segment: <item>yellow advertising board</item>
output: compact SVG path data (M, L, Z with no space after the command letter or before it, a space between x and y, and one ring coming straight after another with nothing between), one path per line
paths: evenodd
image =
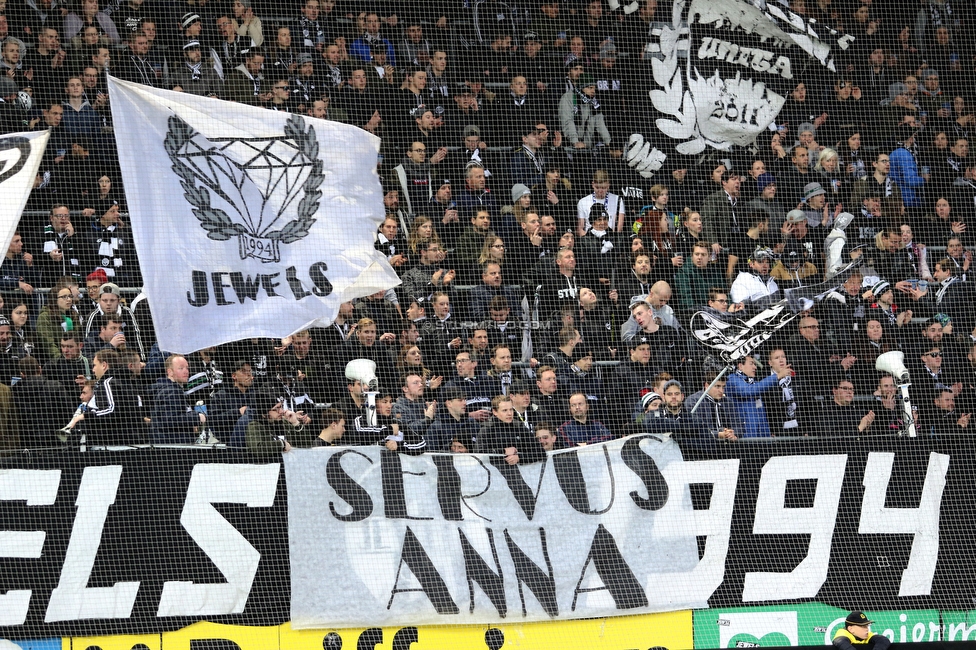
M201 622L179 630L158 635L91 637L76 637L64 644L65 650L133 650L190 650L191 646L246 650L361 650L366 647L372 650L537 650L583 648L590 650L630 650L661 646L674 650L693 648L692 614L689 610L668 613L581 620L491 625L430 626L395 628L293 630L288 623L278 627L242 627Z

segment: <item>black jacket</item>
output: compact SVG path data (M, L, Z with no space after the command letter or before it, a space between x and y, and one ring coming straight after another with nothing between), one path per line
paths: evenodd
M479 453L498 454L504 454L506 448L513 447L517 450L520 463L532 463L544 460L545 452L532 433L519 422L505 423L494 417L481 429L478 435L478 449Z
M83 429L88 445L115 445L144 444L148 442L145 426L141 420L137 394L131 383L126 377L127 371L121 370L117 376L112 368L94 385L93 398L89 401Z

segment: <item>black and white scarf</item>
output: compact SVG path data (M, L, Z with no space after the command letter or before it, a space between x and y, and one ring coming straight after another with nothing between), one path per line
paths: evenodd
M299 29L302 34L304 48L314 49L318 43L325 43L325 37L324 31L318 21L309 20L304 14L299 20Z
M949 0L945 0L941 7L935 2L929 1L928 6L930 20L934 28L944 27L951 28L953 13Z
M798 427L798 422L796 418L797 405L792 386L792 376L789 375L777 381L782 389L782 396L783 402L786 408L786 419L783 424L783 429L792 429Z
M200 81L202 77L202 61L195 64L189 62L185 62L185 64L191 73L191 81Z
M601 107L599 102L596 97L591 98L584 93L581 89L575 87L573 88L574 96L574 115L578 114L580 109L580 102L584 105L590 105L592 111L599 111Z

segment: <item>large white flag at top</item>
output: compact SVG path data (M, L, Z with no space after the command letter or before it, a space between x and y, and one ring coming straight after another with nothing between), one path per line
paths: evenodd
M0 245L0 251L6 251L10 244L31 191L50 135L49 131L6 134L0 137Z
M110 78L111 107L134 239L161 349L183 353L247 337L282 337L309 326L332 322L342 302L395 286L400 282L383 255L373 249L374 235L384 215L382 192L376 170L379 139L357 128L333 122L143 86Z

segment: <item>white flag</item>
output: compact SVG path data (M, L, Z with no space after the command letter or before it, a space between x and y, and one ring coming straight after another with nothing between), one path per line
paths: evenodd
M108 79L115 132L134 239L161 350L184 353L248 337L282 337L310 326L331 323L343 302L395 286L400 282L383 255L373 249L374 235L384 215L382 192L376 170L379 139L357 128L332 122Z
M1 251L6 251L13 237L30 194L50 135L48 130L38 132L14 133L0 136L0 237L2 245Z

